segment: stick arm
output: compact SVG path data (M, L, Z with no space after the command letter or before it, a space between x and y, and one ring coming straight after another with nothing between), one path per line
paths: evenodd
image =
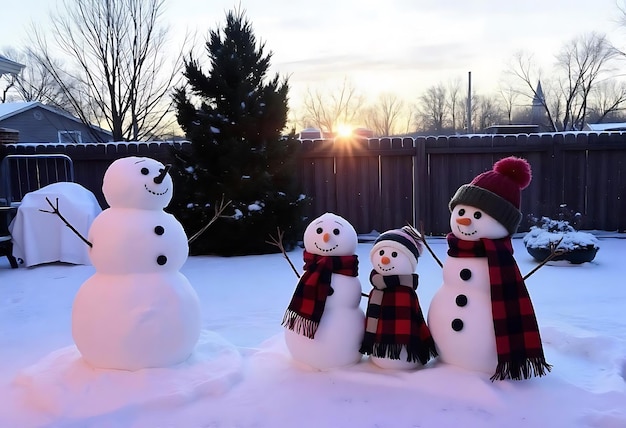
M58 208L58 198L56 198L56 205L53 204L47 196L45 201L51 206L52 211L45 210L41 209L39 211L46 213L54 214L58 216L70 230L71 230L85 243L91 248L93 247L93 244L84 237L76 228L72 226L69 222L60 212Z

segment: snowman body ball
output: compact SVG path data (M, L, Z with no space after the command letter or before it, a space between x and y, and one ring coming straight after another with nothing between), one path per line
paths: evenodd
M440 358L443 362L471 370L491 374L493 380L529 378L534 375L541 376L551 369L545 360L537 322L529 294L514 258L511 237L521 222L520 193L531 181L530 165L523 159L509 156L495 163L492 170L478 175L471 183L461 186L450 201L450 232L447 237L448 255L443 264L443 283L432 299L428 314L428 324L434 338Z
M96 272L82 284L75 298L72 311L72 334L77 347L86 362L96 368L131 370L170 366L181 362L189 357L200 335L201 321L199 301L196 293L185 276L179 272L188 256L187 237L180 223L170 214L163 211L171 199L173 188L172 181L164 165L150 158L126 157L113 162L104 174L103 193L110 207L97 216L90 229L88 238L92 245L89 255Z
M358 259L355 253L358 242L356 232L351 224L343 218L332 213L325 213L307 226L304 233L304 272L299 281L283 320L285 328L285 342L292 357L297 361L319 370L325 370L354 364L360 361L361 357L359 350L363 336L364 314L359 306L361 297L361 286L358 276Z
M422 248L417 231L408 225L400 229L386 231L377 238L370 252L370 259L373 269L370 275L370 282L373 288L370 292L366 314L365 333L360 352L370 355L370 360L380 368L402 370L415 369L427 363L431 356L437 356L432 337L424 319L417 295L418 276L415 272Z

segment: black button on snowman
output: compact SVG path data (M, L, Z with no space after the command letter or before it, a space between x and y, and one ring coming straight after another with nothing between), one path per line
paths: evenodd
M428 325L435 341L440 358L443 362L472 370L492 374L492 379L519 379L543 375L551 369L545 360L536 319L529 295L514 258L510 237L516 231L521 219L520 205L521 191L531 182L531 169L526 160L510 156L495 163L492 170L478 175L471 183L461 186L453 197L449 205L451 211L450 224L452 231L447 237L449 247L448 256L443 265L443 283L432 299L428 314Z
M197 295L185 276L178 272L188 257L187 237L180 223L170 214L163 211L172 198L173 184L167 168L159 162L150 158L128 157L114 161L106 171L103 182L103 193L110 207L97 216L89 231L89 240L92 244L89 254L96 271L79 289L74 302L72 314L72 332L74 340L85 361L97 368L133 370L152 367L165 367L182 362L189 357L199 338L201 325L200 307Z
M459 294L456 298L456 302L457 306L462 307L466 306L468 302L467 296L463 294Z

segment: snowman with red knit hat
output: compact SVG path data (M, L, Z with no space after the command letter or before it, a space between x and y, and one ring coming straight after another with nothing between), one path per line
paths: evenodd
M531 167L524 158L508 157L495 162L492 170L483 173L459 188L449 203L451 233L447 234L448 256L443 265L443 284L432 298L427 319L441 361L462 368L491 374L491 380L515 379L516 380L545 375L552 368L545 360L538 326L530 296L514 258L511 237L516 231L522 218L520 210L521 192L531 182Z

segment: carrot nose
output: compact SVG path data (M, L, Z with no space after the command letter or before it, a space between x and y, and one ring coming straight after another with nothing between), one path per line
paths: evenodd
M381 259L381 263L384 265L386 265L390 263L390 259L386 256L383 256Z
M325 233L323 236L323 240L326 244L330 239L330 237L329 233Z
M471 219L466 217L460 217L462 218L457 218L456 221L459 224L465 226L469 226L471 223Z

